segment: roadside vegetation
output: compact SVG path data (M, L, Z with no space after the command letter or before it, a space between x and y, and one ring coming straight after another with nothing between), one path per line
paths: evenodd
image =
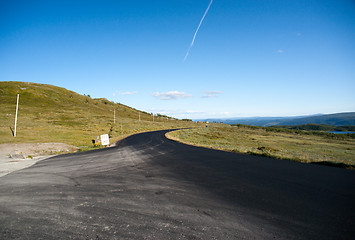
M276 128L258 127L242 125L237 125L233 126L222 124L210 124L209 127L181 130L168 133L167 136L172 139L193 145L234 152L252 154L291 160L307 163L314 163L355 169L355 140L353 135L337 135L323 132Z
M119 103L115 103L103 98L94 99L87 95L81 95L65 89L49 85L19 82L0 82L0 143L64 143L76 146L83 151L94 148L92 140L102 134L109 134L111 144L129 135L142 132L165 129L190 128L168 133L169 137L189 144L234 152L247 153L306 162L318 163L350 168L355 168L355 135L340 134L336 135L325 132L333 130L353 131L353 126L344 127L340 129L334 129L328 126L317 126L257 127L241 125L210 124L207 129L203 123L195 123L188 119L179 120L162 115L154 116L150 113L142 112ZM13 133L17 94L20 94L20 99L17 128L17 136L13 138ZM114 111L116 116L114 120Z
M93 99L88 95L81 95L63 88L57 87L50 85L19 82L0 82L0 143L35 143L56 142L65 143L76 146L82 149L89 149L93 147L92 140L102 134L109 134L111 143L119 140L131 134L148 131L164 129L170 129L197 126L198 124L188 121L182 121L162 115L158 115L154 116L154 122L152 114L137 110L121 104L112 102L103 98L97 99ZM16 94L20 94L17 128L17 136L13 137L14 124L16 105Z
M340 132L355 132L355 126L335 126L324 124L306 124L304 125L298 125L290 126L286 125L276 126L267 127L267 129L271 129L273 131L277 131L280 129L299 130L305 130L309 132L310 131L316 131L312 133L316 135L316 132L326 132L324 133L331 132L335 132L333 131ZM352 136L355 138L355 135L349 135ZM238 124L234 125L232 126L238 126ZM331 135L332 134L328 135L331 136Z

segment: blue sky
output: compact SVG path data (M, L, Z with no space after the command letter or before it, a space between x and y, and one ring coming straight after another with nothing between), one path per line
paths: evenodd
M193 119L210 117L287 116L355 111L355 1L349 0L214 0L197 34L193 45L186 60L183 61L198 26L211 0L164 0L68 1L64 0L34 1L0 0L0 81L21 81L51 84L94 97L104 97L115 102L119 102L144 111L165 114L176 117Z

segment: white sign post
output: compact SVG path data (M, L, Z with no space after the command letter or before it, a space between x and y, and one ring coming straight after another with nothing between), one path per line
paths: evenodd
M102 146L106 146L110 144L109 141L109 135L107 134L102 135L100 136L101 140L101 144Z
M17 98L16 111L15 118L14 133L14 137L16 137L17 125L17 118L18 112L19 98L19 94L17 94Z

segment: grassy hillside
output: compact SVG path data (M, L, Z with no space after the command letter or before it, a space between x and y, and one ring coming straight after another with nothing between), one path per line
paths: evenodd
M99 135L109 133L114 141L128 134L146 131L153 130L196 126L193 122L180 121L170 118L154 116L154 121L152 115L144 112L140 112L141 121L139 121L139 111L124 105L111 102L104 98L98 99L93 99L59 87L41 84L20 82L0 82L0 143L39 142L61 142L79 146L87 146L91 145L91 140ZM17 129L17 137L13 137L10 127L14 128L14 122L16 106L16 97L18 93L20 96ZM116 112L116 122L114 125L114 108Z
M355 125L355 112L347 112L345 113L327 114L308 116L284 117L253 117L247 118L225 119L206 119L210 122L221 122L232 125L239 124L257 126L263 126L265 127L277 125L290 125L294 126L294 125L317 124L337 126L348 126Z
M329 114L326 115L316 116L294 119L283 121L276 125L295 125L316 124L323 124L335 126L346 126L355 125L355 112L349 112L345 113Z
M245 126L245 125L232 126L223 124L212 124L207 128L203 128L187 129L171 132L167 134L170 138L189 144L228 151L268 156L282 159L286 159L309 163L315 163L355 169L355 139L350 136L346 136L331 134L322 134L297 130L293 131L286 129L277 129L262 127Z
M293 125L295 126L281 125L272 126L269 128L274 128L296 130L316 131L322 131L326 132L333 131L346 132L350 132L355 131L355 126L335 126L324 124L307 124L303 125Z

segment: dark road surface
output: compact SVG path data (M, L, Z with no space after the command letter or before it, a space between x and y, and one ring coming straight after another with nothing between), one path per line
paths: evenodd
M54 157L41 161L29 168L15 172L0 178L0 239L355 239L355 171L248 155L236 154L188 146L164 138L165 130L132 136L118 143L117 147Z

